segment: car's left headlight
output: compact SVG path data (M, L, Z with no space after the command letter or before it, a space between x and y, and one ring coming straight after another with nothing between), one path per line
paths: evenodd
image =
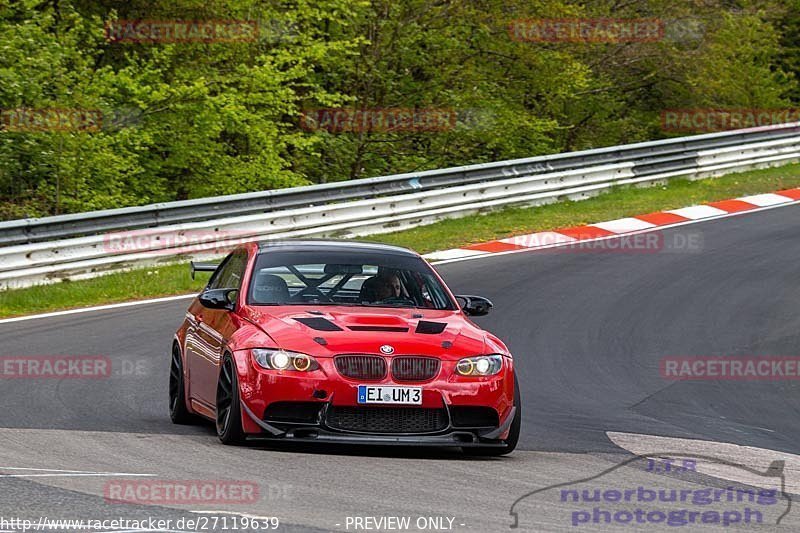
M503 356L500 354L492 354L490 355L478 356L461 359L456 366L456 373L463 376L490 376L499 373L503 365Z
M252 349L251 352L256 363L263 368L273 370L289 370L303 372L315 370L319 368L318 364L312 357L305 354L278 349Z

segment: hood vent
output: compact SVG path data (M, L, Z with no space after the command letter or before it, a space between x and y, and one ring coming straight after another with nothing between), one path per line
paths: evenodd
M300 317L294 319L297 321L312 329L319 331L342 331L342 329L334 323L322 317Z
M404 327L390 326L349 326L349 329L353 331L364 331L387 332L398 332L400 333L408 331L408 328Z
M445 329L448 323L443 323L428 321L424 321L420 320L418 324L415 332L419 334L441 334Z

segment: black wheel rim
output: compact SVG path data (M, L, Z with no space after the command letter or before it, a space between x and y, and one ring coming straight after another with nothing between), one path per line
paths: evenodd
M181 357L179 348L177 346L173 346L171 363L170 368L169 394L170 402L170 412L175 413L179 406L178 402L182 400L182 382L183 378Z
M217 390L217 430L219 435L223 435L229 427L231 410L233 405L233 387L232 368L230 360L226 359L223 364L221 370Z

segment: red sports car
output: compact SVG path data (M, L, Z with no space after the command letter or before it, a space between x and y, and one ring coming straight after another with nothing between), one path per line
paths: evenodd
M197 415L215 421L220 440L227 445L253 438L301 441L407 445L458 446L468 453L480 455L503 455L515 449L520 431L520 400L511 353L499 339L475 325L466 315L486 315L493 304L478 296L454 296L429 264L417 254L406 249L386 245L328 240L250 243L237 248L218 265L192 263L192 270L214 271L206 288L191 304L173 342L169 388L171 419L176 423L190 423Z

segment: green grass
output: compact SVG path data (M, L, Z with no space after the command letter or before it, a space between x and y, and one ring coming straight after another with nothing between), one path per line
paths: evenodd
M208 280L208 274L198 273L195 280L191 280L188 262L182 264L164 265L115 273L91 279L36 286L22 289L9 290L0 292L0 317L4 317L72 308L198 292Z
M800 163L777 168L728 175L724 177L697 181L674 180L664 187L618 189L594 198L578 202L567 202L532 208L513 208L457 219L444 220L427 226L360 239L400 245L425 253L516 235L598 222L747 195L800 187ZM196 292L202 288L208 276L200 273L195 281L191 280L187 263L146 268L112 274L97 278L0 292L0 317L5 317L70 308Z

